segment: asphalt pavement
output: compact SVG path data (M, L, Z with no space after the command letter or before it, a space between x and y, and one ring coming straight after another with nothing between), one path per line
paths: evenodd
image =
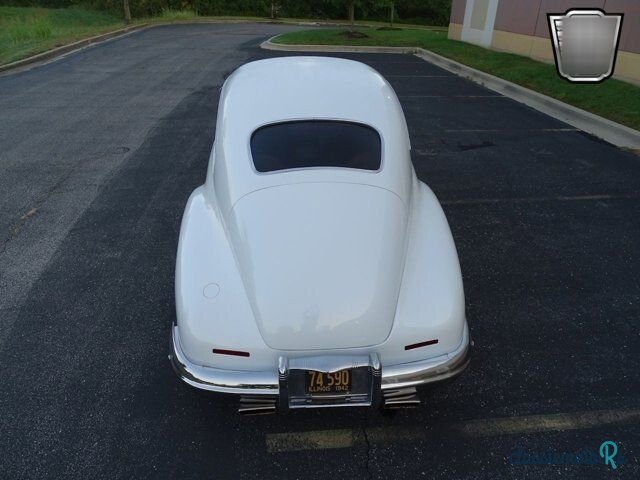
M387 77L400 97L409 126L417 175L433 189L444 206L459 251L467 299L467 314L474 343L471 367L456 381L428 391L420 408L386 415L367 410L333 409L254 417L238 417L233 400L192 390L176 378L167 359L170 329L174 316L173 272L181 214L190 192L203 182L213 137L219 89L227 75L246 61L283 54L259 50L259 43L273 34L297 28L278 25L168 25L133 33L31 69L0 77L0 478L466 478L638 478L640 474L640 282L640 158L410 55L374 54L333 55L365 61ZM599 446L608 439L618 446L616 471L599 457ZM570 464L577 451L594 464Z

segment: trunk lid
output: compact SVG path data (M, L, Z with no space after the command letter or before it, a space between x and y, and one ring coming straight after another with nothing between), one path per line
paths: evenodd
M392 327L404 265L408 211L405 205L397 195L383 188L366 185L343 183L298 183L267 188L250 193L238 201L231 212L230 224L236 256L259 329L267 345L278 350L305 350L350 348L381 344L388 336Z

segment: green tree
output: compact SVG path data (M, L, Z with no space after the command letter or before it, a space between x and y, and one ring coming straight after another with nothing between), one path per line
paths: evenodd
M394 24L395 10L395 6L396 2L393 0L376 0L375 7L382 9L388 9L389 15L389 23L392 28Z
M123 0L123 6L125 23L129 24L131 21L131 15L130 11L129 0Z
M426 23L434 25L448 25L451 10L452 0L396 0L395 3L397 13L400 18L407 19L419 19L421 23Z
M371 4L373 2L370 0L329 0L335 7L343 9L347 14L347 18L352 28L355 22L355 14L356 8L363 8L367 3Z

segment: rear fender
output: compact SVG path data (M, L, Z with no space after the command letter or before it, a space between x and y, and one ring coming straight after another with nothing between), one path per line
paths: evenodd
M269 350L264 343L255 323L253 313L245 291L214 195L204 186L196 189L189 198L182 221L177 254L175 278L176 313L181 343L185 354L191 362L200 365L239 370L247 370L270 361ZM248 358L213 354L213 348L251 352Z

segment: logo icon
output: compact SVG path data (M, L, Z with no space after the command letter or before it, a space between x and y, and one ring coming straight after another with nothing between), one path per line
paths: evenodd
M618 452L618 448L616 443L612 441L608 440L601 443L599 451L600 457L604 458L605 465L610 464L614 471L617 467L614 458Z
M572 9L563 14L548 14L548 18L556 65L559 75L571 82L584 83L595 83L603 81L613 75L621 28L624 14L608 14L598 9Z

